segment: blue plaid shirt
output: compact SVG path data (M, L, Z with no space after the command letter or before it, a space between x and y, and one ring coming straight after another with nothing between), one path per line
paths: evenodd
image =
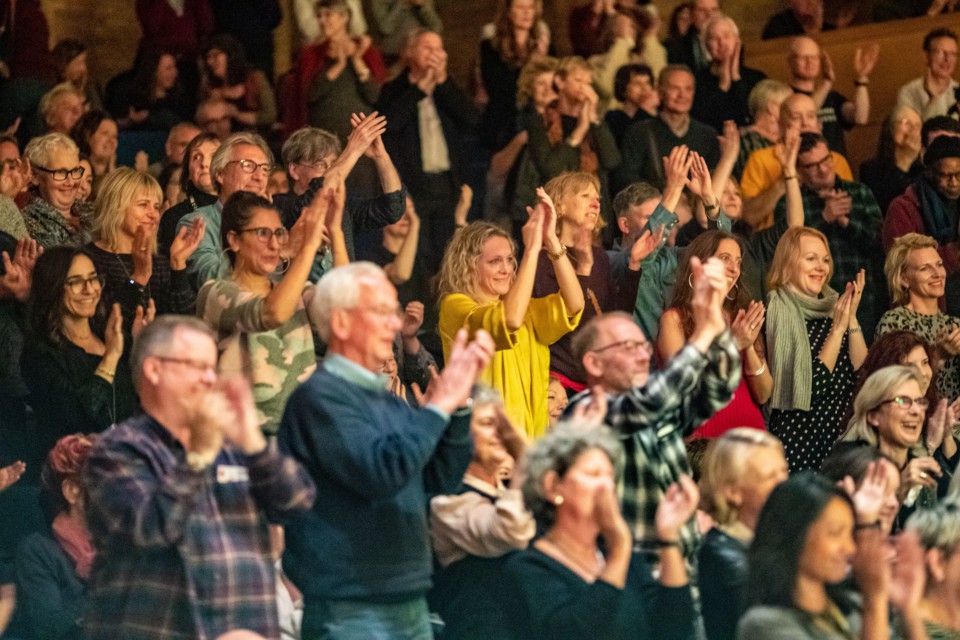
M132 640L175 639L208 640L234 629L250 629L269 638L279 638L274 566L271 555L267 521L280 522L291 512L311 508L315 493L314 485L301 466L272 447L249 457L228 446L221 450L213 464L199 472L187 465L185 447L165 428L150 416L140 415L103 433L90 453L82 478L88 493L86 518L98 554L91 574L89 604L85 622L86 637Z

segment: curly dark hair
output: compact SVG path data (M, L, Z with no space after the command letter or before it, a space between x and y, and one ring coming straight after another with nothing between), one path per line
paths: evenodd
M244 48L239 40L232 35L224 34L217 34L210 38L203 50L204 58L212 50L216 49L226 54L227 58L227 77L225 82L211 73L205 62L204 67L207 73L208 81L212 87L229 86L240 84L244 82L249 71L249 66Z
M89 157L91 156L90 139L104 120L114 120L113 116L105 110L99 109L93 109L83 114L78 120L71 131L70 135L78 147L80 154Z
M138 109L145 109L150 107L156 100L154 93L158 69L163 56L174 56L170 52L147 49L143 51L138 58L133 79L132 94L134 107ZM183 91L181 80L178 72L176 84L168 92L168 97L179 98Z

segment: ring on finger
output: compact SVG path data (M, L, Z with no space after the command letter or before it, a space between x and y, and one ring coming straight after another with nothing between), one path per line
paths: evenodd
M919 475L920 479L926 479L928 474L926 472L922 471Z

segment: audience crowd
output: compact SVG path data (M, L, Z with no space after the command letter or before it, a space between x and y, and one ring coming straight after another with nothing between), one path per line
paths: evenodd
M661 32L656 1L588 0L573 7L564 26L545 22L543 0L502 0L481 34L469 83L453 78L437 0L370 0L302 0L294 0L299 45L291 70L275 78L273 32L282 18L277 0L136 0L142 38L130 68L101 85L88 57L90 43L63 37L47 52L48 25L39 0L0 3L0 283L0 637L18 639L502 639L851 640L960 638L960 127L957 32L937 26L922 39L925 74L902 85L893 104L871 102L869 85L894 53L868 42L852 56L853 86L842 91L819 33L861 23L952 13L956 0L849 1L791 0L765 23L762 38L782 38L783 76L774 78L746 65L741 28L715 0L680 3ZM883 121L878 142L856 174L848 161L847 131ZM553 33L566 26L574 55L558 58Z

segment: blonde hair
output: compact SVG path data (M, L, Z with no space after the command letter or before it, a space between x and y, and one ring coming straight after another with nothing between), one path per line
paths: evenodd
M854 399L853 408L853 416L839 441L862 441L877 449L879 445L879 435L876 427L869 422L869 416L880 407L899 386L911 381L916 383L922 388L924 383L914 368L900 365L880 368L868 377ZM909 449L920 455L929 455L921 439Z
M150 174L127 167L120 167L107 174L101 183L95 204L92 226L93 238L105 244L110 251L116 250L126 211L133 201L143 193L156 197L159 204L163 199L163 193L159 184ZM152 252L156 254L157 246L156 233L152 235Z
M51 112L62 98L69 94L73 94L84 100L84 96L76 88L71 82L63 82L54 86L46 93L41 98L37 108L38 113L42 116L45 125Z
M700 470L701 508L715 518L719 524L729 524L737 519L737 506L729 503L725 494L726 489L741 485L747 469L746 461L756 447L775 448L783 453L782 443L773 435L765 431L744 427L729 430L719 437L712 440L704 456Z
M909 301L909 293L902 281L902 275L907 265L910 254L914 251L926 248L937 250L939 246L936 240L931 237L917 233L911 232L897 238L887 255L884 266L884 272L889 290L892 306L903 306Z
M768 290L773 291L789 284L792 273L800 257L800 247L801 239L806 236L815 237L821 241L829 257L830 253L828 241L824 234L817 230L809 227L795 227L787 230L778 242L768 274ZM824 281L824 286L827 286L833 275L833 261L831 255L827 276Z
M768 78L760 81L751 91L748 97L748 110L752 118L754 118L768 107L772 103L776 103L779 111L779 107L785 99L793 94L793 89L785 83L774 80Z
M477 295L477 275L478 263L486 243L491 239L497 237L506 239L510 243L511 249L515 254L515 246L510 234L503 229L489 222L479 221L467 225L456 233L445 251L440 270L438 288L441 301L445 296L456 293L462 293L476 299Z
M30 140L23 151L23 156L33 165L37 165L43 167L47 167L51 155L58 150L63 150L69 153L79 153L79 150L75 142L69 137L61 133L54 132L35 137Z
M568 197L574 196L580 191L588 186L593 186L597 191L599 197L601 187L599 179L594 174L583 172L564 172L550 180L543 188L553 201L557 210L557 233L559 234L561 227L561 222L565 215L564 202ZM606 224L599 214L593 231L596 235Z
M524 109L534 97L534 83L539 76L545 73L555 73L558 67L559 61L557 58L549 57L538 57L531 60L522 68L517 84L516 106L518 110Z
M593 73L592 69L585 59L579 56L567 56L559 60L555 72L558 77L565 78L572 72L576 70L585 70Z

